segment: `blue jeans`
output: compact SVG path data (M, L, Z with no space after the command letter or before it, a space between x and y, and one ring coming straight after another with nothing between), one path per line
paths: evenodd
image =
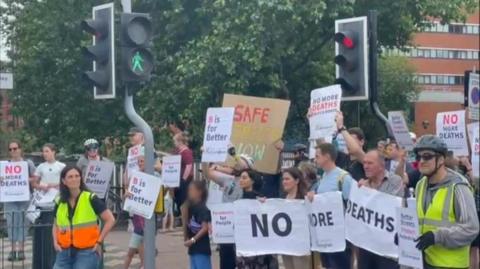
M70 249L66 249L57 253L56 258L55 264L53 269L93 269L97 268L99 263L100 259L97 253L93 249L79 250Z
M25 219L25 211L27 210L29 203L28 201L24 202L10 202L4 203L4 210L5 212L4 216L7 221L7 227L8 237L11 242L24 242L26 237L28 234L28 220Z
M210 256L209 255L201 254L194 254L190 255L190 269L212 269L211 260Z

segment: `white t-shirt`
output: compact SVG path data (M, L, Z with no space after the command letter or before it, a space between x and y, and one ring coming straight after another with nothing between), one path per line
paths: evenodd
M60 182L60 176L61 172L66 165L63 163L56 161L54 163L50 163L46 162L42 163L37 167L34 175L40 177L40 183L57 184L61 183Z

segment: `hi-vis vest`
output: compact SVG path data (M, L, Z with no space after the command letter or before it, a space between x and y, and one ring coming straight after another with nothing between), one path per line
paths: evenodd
M56 234L59 245L64 249L72 247L83 249L94 247L98 240L100 235L100 230L97 217L91 205L91 198L93 194L86 191L82 191L77 202L72 221L69 220L68 203L61 203L57 200L58 207L56 215L56 220L57 230Z
M425 197L425 193L427 189L428 181L426 177L424 177L418 182L416 187L417 191L417 211L420 227L420 234L423 234L429 231L433 232L442 227L449 227L456 222L454 211L454 192L456 184L452 184L439 188L435 194L426 212L423 207ZM470 249L470 245L458 248L446 248L440 245L436 244L431 246L424 251L425 261L431 266L451 268L468 268L470 259L469 257Z

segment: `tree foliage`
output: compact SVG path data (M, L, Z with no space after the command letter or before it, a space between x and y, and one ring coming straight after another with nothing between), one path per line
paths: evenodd
M402 47L408 44L411 34L423 26L427 17L439 17L445 20L460 20L476 6L476 0L400 0L396 1L336 0L303 1L281 0L230 1L226 0L141 0L133 1L133 10L137 12L149 12L153 19L155 35L152 49L156 59L153 80L138 92L136 102L139 111L149 123L158 129L168 120L181 118L188 121L190 129L197 138L202 135L205 110L211 106L220 106L223 93L229 93L284 98L292 100L287 126L286 137L305 138L308 132L305 116L311 90L331 84L334 80L333 45L334 20L364 14L371 8L379 11L379 43L384 47ZM123 132L128 124L122 112L121 100L92 102L91 89L81 83L80 73L90 67L81 60L80 46L90 43L89 37L81 33L78 25L81 20L90 16L92 6L104 1L48 0L7 0L7 7L0 8L1 14L16 16L14 23L3 19L0 25L9 35L9 42L15 49L11 56L15 63L16 89L12 92L16 113L25 119L25 128L42 142L55 141L72 150L86 136L105 136ZM392 91L385 111L396 105L398 91ZM385 87L397 87L389 82L382 82ZM393 64L400 69L403 64Z

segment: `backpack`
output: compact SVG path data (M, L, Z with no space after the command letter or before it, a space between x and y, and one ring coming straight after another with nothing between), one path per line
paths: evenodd
M345 177L346 176L350 174L346 171L342 169L341 170L340 174L337 177L337 187L340 192L344 191L343 190L343 184Z

